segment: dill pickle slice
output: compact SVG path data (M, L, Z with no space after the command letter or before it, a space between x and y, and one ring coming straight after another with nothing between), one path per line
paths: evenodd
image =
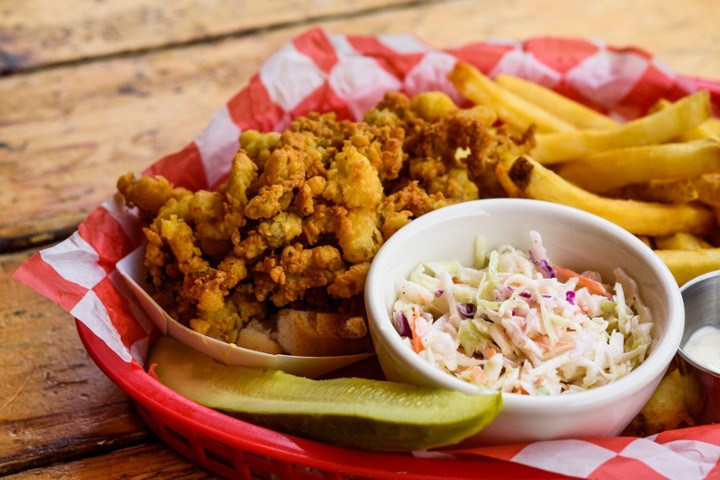
M168 336L159 338L152 350L149 363L159 381L177 393L201 405L224 412L248 422L288 434L320 441L339 446L378 451L411 451L451 445L477 433L492 422L501 408L502 398L500 394L486 394L470 395L445 389L421 387L395 382L357 378L338 378L315 380L288 374L278 370L228 366L219 363Z

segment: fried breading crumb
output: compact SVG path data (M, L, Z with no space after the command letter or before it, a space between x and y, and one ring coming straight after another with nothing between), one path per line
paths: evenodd
M118 178L117 189L146 225L144 230L148 243L145 262L156 300L177 320L208 336L269 353L313 354L347 354L372 348L368 338L362 294L371 259L390 236L418 216L450 204L484 197L505 196L494 175L494 167L504 156L526 154L533 146L533 132L516 132L498 121L493 111L481 106L459 109L445 93L427 91L412 98L398 92L390 92L359 122L337 119L334 113L312 113L293 120L285 132L244 131L227 179L217 190L192 192L172 185L163 177L137 177L130 173ZM314 338L316 345L309 349L302 338Z

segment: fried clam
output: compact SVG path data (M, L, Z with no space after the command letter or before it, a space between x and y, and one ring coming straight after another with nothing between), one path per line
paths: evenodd
M192 191L172 185L163 177L138 177L129 173L118 179L118 190L144 223L147 242L145 265L157 300L177 321L211 337L264 352L303 355L334 355L355 353L372 349L365 321L363 286L371 260L387 238L403 225L430 211L454 203L503 194L494 174L495 167L502 159L527 153L533 145L533 130L520 131L499 122L491 109L480 106L460 109L445 93L429 92L410 97L391 91L360 121L338 119L334 113L312 113L294 120L284 132L243 131L240 137L240 148L232 161L226 181L215 190Z
M663 431L695 425L704 404L704 399L701 386L695 377L680 370L674 362L649 400L639 413L626 428L623 434L643 437L657 434Z

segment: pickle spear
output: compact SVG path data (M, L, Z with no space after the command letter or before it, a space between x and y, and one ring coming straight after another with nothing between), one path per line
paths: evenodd
M251 423L285 433L345 447L381 451L406 451L421 450L454 444L480 431L494 420L501 407L502 398L499 393L471 395L438 388L428 388L388 381L357 378L339 378L316 380L296 376L276 370L223 365L169 336L159 338L154 346L148 364L159 381L177 393L204 406L221 411Z

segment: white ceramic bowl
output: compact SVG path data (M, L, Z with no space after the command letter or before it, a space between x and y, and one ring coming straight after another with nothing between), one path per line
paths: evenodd
M554 262L579 271L592 270L600 272L604 278L614 278L612 271L620 266L639 283L641 297L653 313L655 343L649 355L641 365L624 377L604 386L588 391L549 397L533 397L516 394L503 394L503 409L492 424L464 444L498 444L551 439L611 436L619 434L642 408L654 391L679 347L684 325L683 303L679 288L670 272L649 247L633 235L612 223L590 213L557 204L525 199L487 199L457 204L425 214L398 231L384 244L374 259L367 278L365 296L370 328L380 364L388 379L422 385L439 386L471 393L477 393L476 387L438 369L425 362L404 343L391 322L391 309L396 297L396 282L423 261L446 259L459 261L465 265L472 265L475 238L479 233L487 238L487 248L498 248L502 243L529 250L529 230L540 232L549 256Z

